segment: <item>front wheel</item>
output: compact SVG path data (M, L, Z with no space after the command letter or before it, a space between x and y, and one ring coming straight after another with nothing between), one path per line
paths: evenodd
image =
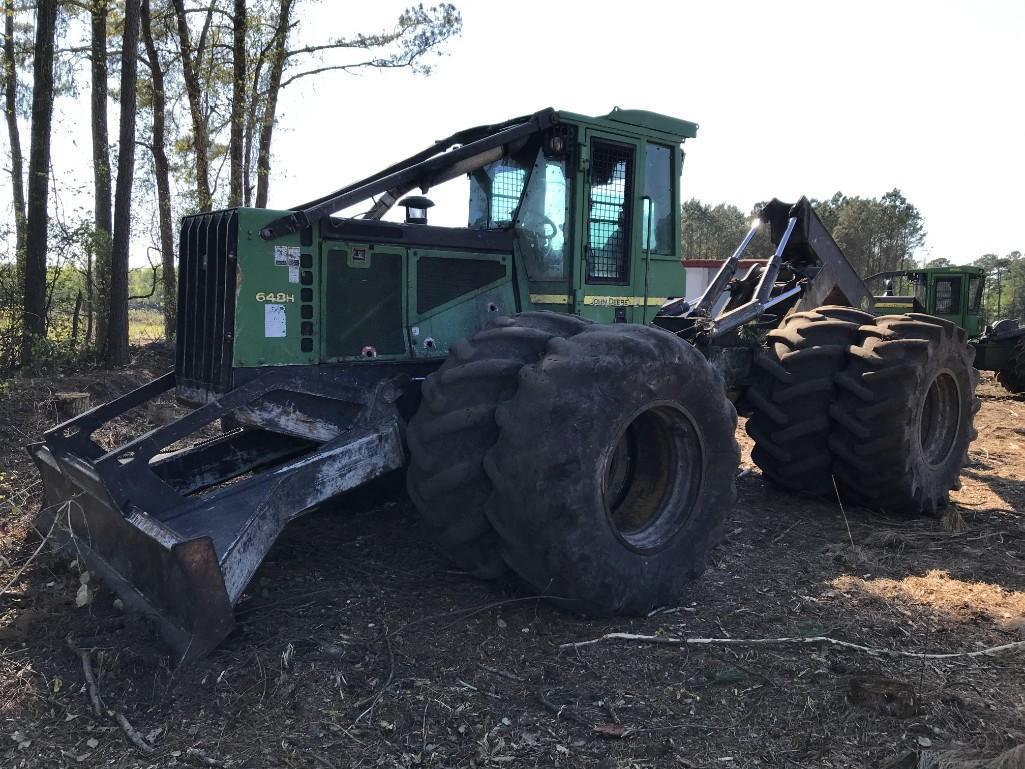
M483 462L494 491L486 511L499 537L505 562L540 594L566 601L567 607L589 614L640 614L674 599L683 584L701 574L724 515L733 507L739 451L735 440L736 412L725 396L722 380L697 350L661 329L631 325L591 326L572 337L552 339L542 360L521 370L516 394L494 412L501 433Z

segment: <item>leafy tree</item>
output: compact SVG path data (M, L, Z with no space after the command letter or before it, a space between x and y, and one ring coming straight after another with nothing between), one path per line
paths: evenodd
M24 163L18 118L18 57L16 53L15 30L15 9L14 0L4 0L3 83L5 100L4 109L7 126L11 158L11 175L16 237L16 261L18 265L19 285L24 268L24 261L26 234L26 205L24 181Z
M96 339L103 345L108 336L110 305L111 250L112 244L112 187L107 107L108 95L108 76L107 31L109 20L108 0L90 0L90 107L93 172L94 220L92 258L87 265L87 277L91 284L88 291L91 306L96 308Z
M175 334L177 315L177 295L170 173L166 138L167 104L165 71L166 67L157 48L150 0L143 0L141 8L141 31L145 47L149 74L148 93L144 93L140 101L148 102L152 116L150 150L153 162L153 173L157 197L157 209L161 258L162 303L165 339L171 340Z
M683 204L681 214L681 243L683 258L688 259L704 259L723 260L729 257L741 242L750 226L750 217L735 205L724 203L713 205L692 198Z
M33 73L33 86L31 119L31 139L29 159L25 244L22 328L23 338L22 353L23 363L31 360L37 339L45 336L47 239L51 137L54 94L54 64L57 15L57 0L40 0L37 7Z
M356 72L367 69L407 68L417 73L429 73L428 54L439 53L446 42L461 32L461 15L453 5L444 3L427 8L420 4L404 10L391 28L372 34L362 33L298 43L296 37L303 0L215 0L201 4L196 0L169 0L174 19L173 30L192 130L179 142L193 157L196 205L203 211L218 203L265 206L268 199L273 135L281 92L294 83L332 71ZM219 185L220 167L228 161L228 190Z
M913 254L924 242L926 233L923 219L918 209L905 198L898 188L878 198L848 197L837 191L828 201L813 202L816 211L858 273L865 277L879 272L903 270L915 265Z
M140 0L126 0L121 51L120 109L118 163L114 202L113 228L110 265L110 291L107 336L102 340L105 363L112 366L122 366L128 363L128 286L129 252L131 233L131 198L134 179L138 48L140 25Z

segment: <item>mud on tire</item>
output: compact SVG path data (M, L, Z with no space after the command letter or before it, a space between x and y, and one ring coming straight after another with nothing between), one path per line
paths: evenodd
M874 325L861 328L859 343L851 348L848 368L836 377L839 395L830 412L837 424L829 443L834 456L834 473L845 497L887 513L936 513L948 504L950 490L960 488L960 473L966 461L969 444L977 436L972 421L981 404L975 394L978 375L972 365L974 351L966 342L965 332L950 322L927 315L915 314L878 317Z
M452 345L447 361L423 383L421 404L406 433L411 458L407 473L407 491L441 547L458 566L481 578L495 578L507 571L494 532L483 511L492 487L482 467L483 457L499 435L494 418L495 407L516 393L518 372L524 365L541 360L552 337L571 337L592 324L576 316L549 312L529 312L496 320L492 327Z
M661 329L631 325L593 326L570 338L550 340L543 361L523 368L515 396L495 409L500 435L484 462L495 492L486 510L501 540L504 559L537 593L568 600L564 607L594 615L642 614L675 598L683 584L703 572L707 552L715 544L722 517L733 507L739 450L735 439L736 411L725 396L722 380L697 350Z
M755 443L752 458L768 480L790 491L815 495L833 496L832 461L829 440L832 427L829 410L835 396L835 375L846 367L849 347L857 340L859 326L874 323L874 316L849 307L825 306L809 311L794 313L786 317L780 327L766 334L767 348L755 356L752 382L746 396L753 411L745 429Z

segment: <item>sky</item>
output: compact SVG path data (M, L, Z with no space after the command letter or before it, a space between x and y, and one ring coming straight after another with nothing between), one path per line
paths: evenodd
M275 137L270 206L287 208L365 176L461 128L501 120L550 106L586 114L605 114L614 106L657 111L699 123L698 138L687 141L681 194L713 203L731 202L747 210L753 202L771 198L828 197L838 190L848 195L879 196L896 186L923 213L928 235L918 258L946 257L957 263L1025 248L1025 0L804 2L770 3L743 0L591 2L453 0L463 15L463 35L447 44L447 55L430 59L435 71L428 78L405 71L369 71L360 75L334 73L298 82L284 91ZM408 2L322 0L304 6L296 36L310 41L386 26ZM69 189L90 179L88 125L80 119L84 102L63 100L53 165ZM465 184L450 183L431 191L435 224L466 224ZM111 136L116 136L116 110L112 112ZM133 254L133 264L145 263L144 254Z

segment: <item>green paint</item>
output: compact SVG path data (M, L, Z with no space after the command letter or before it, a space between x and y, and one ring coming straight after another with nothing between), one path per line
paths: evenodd
M241 367L306 364L317 361L317 352L304 353L301 348L301 324L302 288L310 289L315 298L319 279L317 267L317 244L315 238L312 246L302 246L300 234L278 239L271 244L259 238L259 229L286 212L261 209L239 209L239 219L235 321L234 366ZM281 251L291 247L291 254L305 255L310 268L294 265L291 277L309 281L308 285L290 281L290 267L284 260L290 258Z
M558 112L559 130L519 145L511 156L471 173L470 216L476 227L509 231L512 245L507 250L421 248L401 243L341 242L322 237L319 225L306 234L306 246L300 234L266 242L259 237L260 228L288 212L240 208L237 259L239 281L235 311L234 366L243 367L376 360L443 359L452 344L484 328L494 317L536 308L574 313L602 322L649 322L664 299L685 295L685 273L680 264L680 178L683 160L682 141L696 136L697 124L650 112L618 109L600 117ZM298 253L302 265L290 264Z
M985 278L983 268L971 266L948 266L910 270L903 274L911 285L915 298L927 313L951 321L965 330L970 338L981 335L984 324L981 301ZM876 315L882 315L914 311L909 304L905 309L897 297L876 297Z

